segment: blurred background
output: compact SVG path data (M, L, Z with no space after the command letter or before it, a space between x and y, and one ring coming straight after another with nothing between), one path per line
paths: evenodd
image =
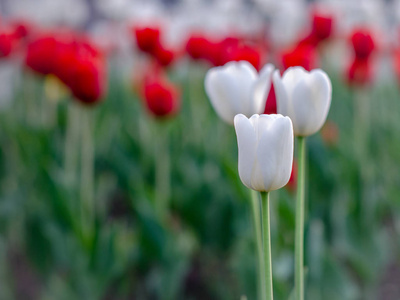
M315 1L285 0L166 1L146 0L0 0L0 299L100 299L105 300L142 299L256 299L256 253L251 216L249 192L240 181L237 170L237 147L234 129L218 118L204 92L204 76L208 69L231 61L247 60L258 70L267 62L282 70L299 65L308 70L321 67L329 74L333 85L333 98L328 120L322 130L307 140L307 206L305 242L306 276L306 299L371 299L400 300L400 132L400 30L400 1L361 1L337 0ZM294 172L287 187L272 194L272 249L275 299L289 299L293 288L294 217L296 177ZM277 112L273 88L268 96L265 113Z

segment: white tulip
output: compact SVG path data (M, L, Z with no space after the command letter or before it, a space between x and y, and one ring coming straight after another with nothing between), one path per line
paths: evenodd
M278 189L286 185L290 178L293 160L293 128L290 118L279 115L254 115L249 119L242 114L237 114L234 119L234 123L237 137L239 152L239 176L244 185L253 190L267 192Z
M331 81L324 71L317 69L308 72L301 67L292 67L285 71L281 77L279 71L275 71L273 75L273 81L276 94L277 104L277 113L290 117L293 123L294 134L297 136L308 136L314 134L322 127L326 120L329 110L331 101L332 91Z
M254 114L261 114L264 110L267 96L270 90L272 73L274 69L273 65L269 64L263 67L259 75L253 66L248 61L232 61L221 67L215 67L210 69L207 73L205 79L205 89L208 96L214 109L221 118L229 124L233 124L235 115L240 113L249 117Z

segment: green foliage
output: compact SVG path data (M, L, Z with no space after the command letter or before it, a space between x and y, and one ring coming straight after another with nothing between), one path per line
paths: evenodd
M249 194L237 175L237 149L234 130L217 118L204 93L203 86L204 68L190 68L170 75L182 86L182 110L177 117L161 122L148 115L137 95L116 71L111 74L108 97L103 103L91 108L95 146L95 202L96 216L92 232L88 236L82 233L80 214L79 171L73 184L66 182L64 177L64 145L67 122L67 107L73 101L64 96L57 104L53 123L46 117L48 101L43 94L42 82L27 76L18 89L12 105L0 114L0 299L19 299L22 290L27 299L236 299L243 295L256 299L256 257L250 213ZM366 115L357 114L355 100L360 91L350 91L337 77L332 76L334 94L329 119L338 126L339 139L329 144L319 133L307 139L307 204L305 244L307 299L377 299L387 265L398 265L400 201L398 196L400 152L398 136L400 103L394 82L370 89L363 104L369 108ZM272 249L275 295L277 299L288 299L293 287L294 218L294 194L287 189L272 193ZM157 203L155 188L155 157L159 155L156 140L166 135L171 164L171 194L168 215L163 219L156 213ZM369 127L357 127L357 123L366 121ZM357 139L360 130L364 131L363 140Z

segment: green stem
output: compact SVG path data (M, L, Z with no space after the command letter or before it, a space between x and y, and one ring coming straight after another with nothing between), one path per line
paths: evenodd
M264 260L264 264L265 284L266 295L265 300L273 300L273 292L272 271L271 248L270 225L270 220L269 197L269 192L261 192L262 210L263 239Z
M94 154L91 125L91 111L85 107L80 107L82 113L81 144L81 183L80 188L81 210L81 217L83 229L86 233L90 234L93 228L94 224L95 209L94 204Z
M295 282L296 300L304 300L304 231L305 189L305 137L298 137L298 163L297 186L296 216L295 243Z
M78 161L78 148L79 142L80 120L80 112L78 107L76 107L76 104L72 102L68 104L67 121L66 135L65 140L64 159L64 163L65 181L68 186L74 186L76 182L76 176Z
M258 283L258 287L259 299L266 300L266 291L264 283L265 282L265 278L263 264L264 266L263 249L263 244L262 229L260 209L260 200L257 192L253 190L250 190L251 194L251 199L252 213L254 232L256 244L256 249L258 261L257 260Z
M355 155L358 165L360 182L359 195L355 199L357 216L357 220L361 227L358 230L362 230L365 225L364 222L371 219L373 213L373 209L371 206L371 202L367 188L370 183L369 178L371 178L369 165L364 162L369 161L368 147L369 143L370 127L370 122L371 122L369 110L370 103L368 95L368 90L364 89L356 89L354 92L354 145Z
M158 138L156 144L155 154L156 158L156 168L155 172L156 180L156 206L159 216L161 220L165 220L168 212L170 195L170 160L168 130L167 124L161 123L156 125Z

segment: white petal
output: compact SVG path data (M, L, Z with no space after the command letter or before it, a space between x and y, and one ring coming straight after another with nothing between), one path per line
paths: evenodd
M256 113L253 108L252 101L253 103L252 94L254 83L257 79L258 75L256 70L249 62L245 61L235 62L235 68L234 81L238 88L235 92L235 105L234 109L237 114L241 113L248 117Z
M239 62L230 62L221 67L212 68L207 72L205 80L205 88L212 104L218 115L225 121L231 124L233 123L234 116L239 113L242 113L249 117L250 115L254 113L251 107L252 100L250 96L252 92L253 85L257 78L257 73L253 66L246 61L241 61Z
M286 88L289 95L291 95L292 89L304 76L308 74L308 73L303 67L297 66L295 67L291 67L289 68L283 73L282 78L283 83Z
M289 181L292 169L293 161L294 143L293 128L292 123L289 117L283 117L274 122L274 127L270 129L280 133L280 137L277 142L276 147L279 152L279 158L277 162L278 166L270 190L275 190L280 188L286 185Z
M263 180L263 186L265 191L269 191L278 189L286 185L290 177L293 159L293 132L291 120L287 117L284 117L280 115L263 115L259 118L263 118L268 125L266 130L264 130L258 144L257 153L257 159L261 169Z
M313 97L318 103L318 110L320 115L320 119L321 123L318 124L318 131L322 127L325 122L330 108L332 95L332 85L329 77L323 70L319 69L315 69L310 73L313 78Z
M277 112L285 116L288 116L291 109L290 110L291 105L288 93L287 94L286 88L283 84L282 79L280 75L279 70L275 70L274 74L273 75L273 81L275 92L277 104Z
M294 130L296 135L305 136L311 135L320 130L326 119L329 110L331 99L331 84L327 75L322 70L315 70L303 78L294 89L293 108L296 116L293 122Z
M239 174L240 178L244 185L249 188L253 188L251 182L252 174L255 163L255 157L257 140L256 139L256 133L251 120L247 119L243 114L237 114L234 119L234 124L237 137L239 153L239 159L238 164Z
M224 72L221 71L220 68L211 68L207 73L205 77L205 89L207 94L214 109L219 116L227 123L232 124L235 114L232 107L231 102L234 97L234 93L235 87Z

